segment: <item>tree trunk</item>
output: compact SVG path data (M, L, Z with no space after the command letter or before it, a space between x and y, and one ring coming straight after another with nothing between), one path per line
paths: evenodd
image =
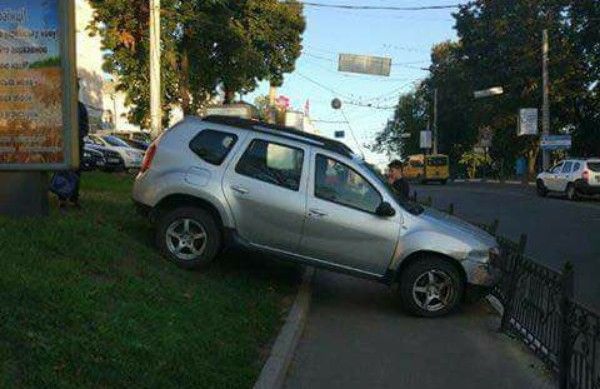
M226 105L231 104L234 102L235 96L235 91L229 90L229 89L225 87L224 96L224 104Z
M190 61L189 56L188 47L186 43L187 39L185 37L183 40L183 49L181 53L181 62L180 66L181 74L181 82L179 88L179 92L181 96L181 109L184 115L190 115L194 112L191 112L190 89Z

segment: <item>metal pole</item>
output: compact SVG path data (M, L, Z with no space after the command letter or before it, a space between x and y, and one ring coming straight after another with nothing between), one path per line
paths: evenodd
M549 49L548 32L545 28L542 35L542 57L543 95L542 118L542 127L543 135L549 135L550 119L549 96L549 87L548 64L548 53ZM543 154L543 170L548 170L550 163L550 152L544 149Z
M159 136L161 132L161 86L160 75L161 71L160 64L160 0L150 0L150 104L151 126L151 135L154 139Z
M438 114L437 110L438 100L438 90L436 87L434 90L434 101L433 114L434 118L433 129L433 154L436 155L438 154Z

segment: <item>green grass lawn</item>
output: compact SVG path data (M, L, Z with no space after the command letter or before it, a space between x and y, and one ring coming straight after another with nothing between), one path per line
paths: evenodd
M10 220L0 217L0 387L217 387L251 387L259 373L270 343L277 332L293 297L298 280L298 269L243 253L222 255L216 265L204 272L182 271L158 255L152 243L152 229L147 221L135 213L130 197L132 177L99 173L85 173L82 182L82 211L70 211L65 215L58 214L54 201L51 216L43 219Z

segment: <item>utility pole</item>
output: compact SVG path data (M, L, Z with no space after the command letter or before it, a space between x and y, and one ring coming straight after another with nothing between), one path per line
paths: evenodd
M161 132L161 84L160 75L161 71L160 62L161 53L160 40L160 0L150 0L150 89L150 105L151 127L151 135L153 139L159 136Z
M438 154L438 111L437 107L438 103L438 90L436 87L434 90L434 98L433 117L434 115L433 122L433 154L436 155Z
M550 119L549 94L548 58L549 45L548 38L548 33L547 29L544 29L542 35L542 59L543 95L542 118L542 131L543 135L549 135ZM545 150L543 152L543 170L548 170L550 163L550 155L549 151Z

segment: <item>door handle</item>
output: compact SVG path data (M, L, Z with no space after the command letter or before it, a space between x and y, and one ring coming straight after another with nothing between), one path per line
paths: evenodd
M231 186L231 189L236 192L243 195L248 194L249 192L248 190L242 187L233 185L235 186Z
M310 215L314 217L322 217L327 216L327 213L324 212L317 209L309 209L309 215Z

